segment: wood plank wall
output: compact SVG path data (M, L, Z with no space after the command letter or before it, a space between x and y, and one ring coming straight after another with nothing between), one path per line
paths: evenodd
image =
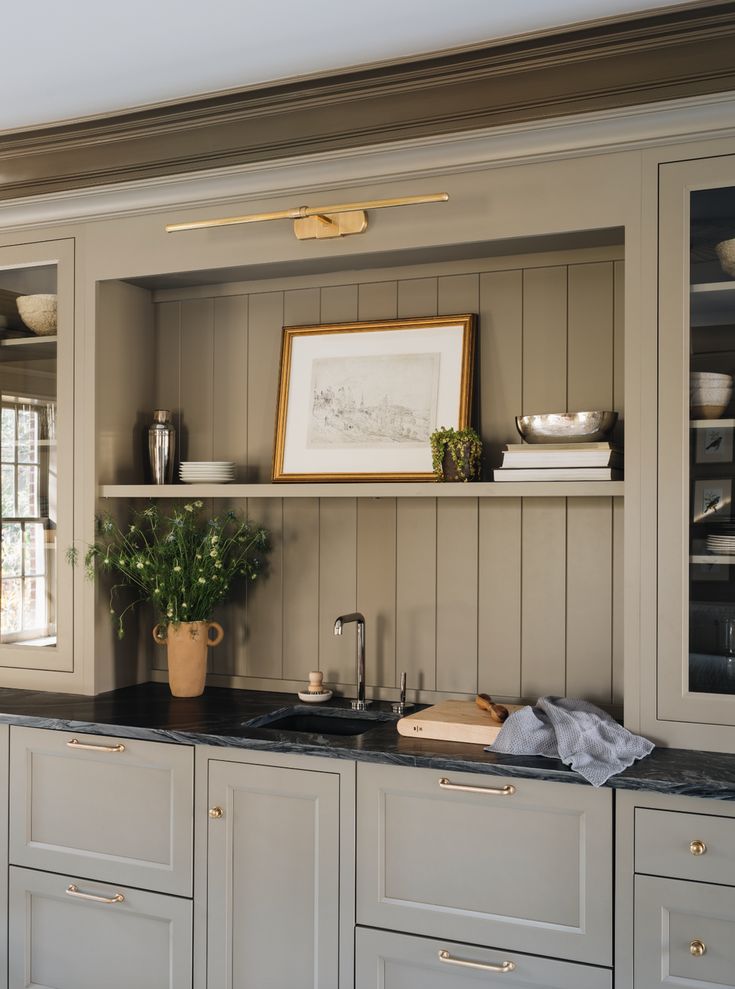
M217 682L293 688L312 669L322 669L328 683L355 683L353 636L333 637L334 617L357 608L366 614L368 680L375 687L394 688L403 669L427 701L441 694L471 694L480 689L508 699L534 699L543 693L582 696L610 706L622 703L622 500L603 498L383 499L249 500L247 513L270 528L273 540L269 577L248 589L247 599L224 608L225 640L210 660ZM515 269L478 261L476 269L456 274L437 264L419 276L376 281L370 273L322 279L313 287L219 295L216 287L197 297L156 303L158 406L177 409L185 459L231 459L241 466L240 480L270 480L282 325L473 312L479 313L480 428L487 447L487 467L496 465L502 444L515 440L514 416L520 412L613 408L623 412L623 263L620 255L568 263L558 256L540 256Z

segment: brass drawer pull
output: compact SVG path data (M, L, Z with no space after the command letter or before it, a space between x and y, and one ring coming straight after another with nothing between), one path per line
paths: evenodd
M103 752L118 753L125 751L125 746L120 743L113 745L100 745L81 742L78 739L74 738L66 742L68 747L86 750Z
M706 844L700 839L696 839L690 842L689 849L691 854L695 856L700 856L706 853L707 848Z
M507 960L499 964L476 962L452 957L447 950L442 949L438 951L438 957L441 962L457 966L503 974L514 971L516 967L515 962Z
M478 793L487 795L510 796L516 792L515 786L511 784L507 784L502 787L487 787L470 785L453 783L447 778L440 778L438 782L440 787L444 789L472 793Z
M220 819L224 816L224 812L222 808L218 806L213 806L215 807L210 808L208 814L211 819Z
M114 904L123 902L125 898L123 894L117 893L111 897L107 897L81 892L75 884L71 884L65 889L68 895L90 901L106 904Z
M694 939L689 946L690 954L695 957L699 957L703 956L706 952L706 946L700 939Z

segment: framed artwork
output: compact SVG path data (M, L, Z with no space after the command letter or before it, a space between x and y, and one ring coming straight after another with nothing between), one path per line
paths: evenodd
M733 426L717 426L716 422L711 426L696 429L695 460L697 464L716 463L730 463L733 459Z
M467 428L470 416L475 344L475 315L464 315L290 327L284 326L273 473L273 481L344 481L433 480L429 437L437 427Z
M712 479L710 480L697 480L694 485L694 492L692 506L694 524L716 519L730 518L731 513L731 489L732 483L730 479Z

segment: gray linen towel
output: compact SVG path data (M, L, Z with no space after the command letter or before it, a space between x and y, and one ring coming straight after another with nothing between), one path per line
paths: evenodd
M539 699L535 707L525 706L509 716L492 746L487 747L486 751L518 755L538 755L559 759L581 775L594 786L601 786L612 776L629 767L636 760L650 754L654 747L652 742L625 729L608 714L590 703L577 699L546 696Z

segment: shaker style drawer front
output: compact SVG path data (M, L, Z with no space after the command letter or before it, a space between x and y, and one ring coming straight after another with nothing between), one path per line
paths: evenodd
M637 808L635 812L635 872L654 875L735 886L735 818L660 810Z
M12 864L81 876L186 896L192 895L193 813L193 751L191 747L95 735L11 727L10 788L11 797L10 860Z
M644 876L637 876L635 880L635 985L645 989L655 989L660 986L732 987L735 983L735 888Z
M359 764L358 775L358 924L483 944L502 944L508 948L598 964L611 964L612 838L611 792L588 787L469 774L443 774L437 771Z
M10 867L9 989L182 989L190 989L192 978L192 903L180 898L136 890L117 885L102 885L67 875L58 875Z
M608 970L502 950L480 948L447 941L359 928L356 937L356 989L456 989L486 986L550 989L612 989L612 973Z

